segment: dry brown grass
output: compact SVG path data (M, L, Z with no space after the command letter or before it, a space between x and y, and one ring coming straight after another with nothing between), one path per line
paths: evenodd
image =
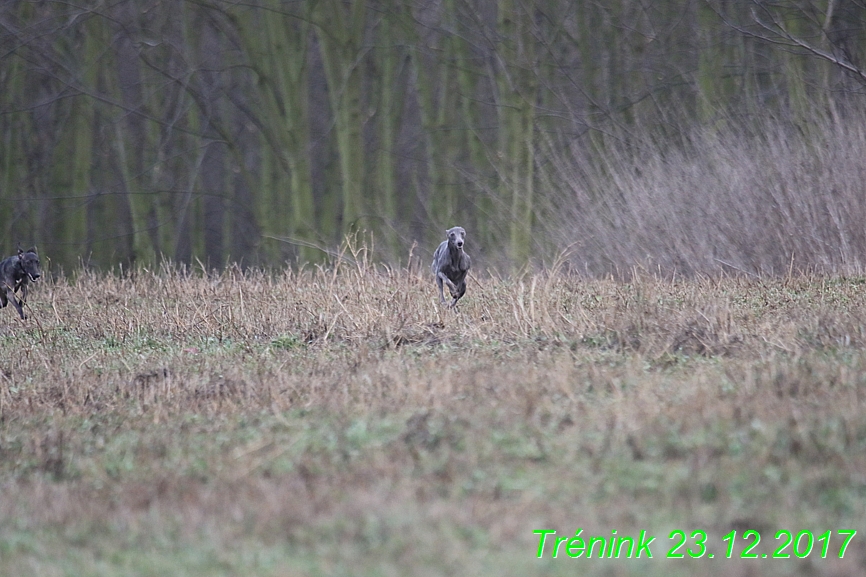
M434 283L422 272L370 265L363 248L348 250L338 266L277 274L231 270L216 276L147 270L123 277L89 273L41 285L31 297L31 321L19 322L6 310L0 334L0 574L259 574L265 575L372 574L683 574L750 575L755 568L732 560L662 561L535 560L535 529L656 534L655 557L665 556L671 529L706 530L719 558L722 536L733 528L762 530L767 544L777 529L822 531L855 528L866 516L866 417L863 410L866 367L866 302L863 279L796 276L776 279L708 278L672 282L639 276L628 284L607 280L585 281L554 270L507 279L482 274L472 280L458 315L437 306ZM764 560L760 574L856 575L865 555L859 533L843 559Z

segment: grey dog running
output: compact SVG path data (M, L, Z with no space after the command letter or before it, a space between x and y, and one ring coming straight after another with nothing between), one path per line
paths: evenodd
M436 278L439 294L440 303L445 304L443 284L447 284L452 297L449 308L454 308L457 302L466 293L466 277L471 265L470 257L464 250L466 231L461 227L454 227L446 231L447 239L441 243L435 251L431 269Z

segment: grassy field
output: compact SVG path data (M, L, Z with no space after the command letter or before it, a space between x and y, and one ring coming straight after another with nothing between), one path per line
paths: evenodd
M233 272L211 275L140 271L121 277L87 273L43 283L30 295L30 319L21 323L10 307L0 314L0 575L268 575L856 575L866 564L866 279L795 276L780 278L582 280L555 269L508 279L477 273L457 314L439 308L428 271L373 267L361 249L337 267L274 274ZM593 559L551 556L553 539L582 529L582 536L653 535L652 559ZM793 553L806 551L807 535L784 550L792 559L763 559L785 543L774 538L779 530L812 532L815 549L803 560ZM755 539L744 532L759 531L758 559L725 559L729 542L735 558ZM675 530L685 531L684 558L666 560ZM686 551L700 552L695 530L706 532L706 555L692 561ZM539 530L557 530L538 560ZM841 530L858 530L840 560Z

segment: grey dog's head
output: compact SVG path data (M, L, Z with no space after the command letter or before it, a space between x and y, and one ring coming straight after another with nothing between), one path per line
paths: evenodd
M40 262L35 247L34 247L25 252L19 248L18 253L19 262L23 270L32 281L36 281L41 275Z
M463 228L458 226L447 230L446 233L450 244L455 245L458 249L462 249L465 241L466 232Z

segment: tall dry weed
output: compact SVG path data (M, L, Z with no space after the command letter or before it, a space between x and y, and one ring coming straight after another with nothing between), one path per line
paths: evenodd
M551 234L559 237L559 246L571 246L571 264L575 270L592 276L613 273L623 277L636 269L674 274L734 274L783 275L792 270L850 273L861 271L866 260L866 201L863 193L864 171L862 159L866 156L866 112L852 109L844 119L837 122L817 112L811 125L786 125L767 119L750 119L745 128L734 128L729 125L693 130L681 146L651 144L643 148L609 144L601 152L601 162L574 151L569 157L552 155L553 185L561 188L551 207Z

